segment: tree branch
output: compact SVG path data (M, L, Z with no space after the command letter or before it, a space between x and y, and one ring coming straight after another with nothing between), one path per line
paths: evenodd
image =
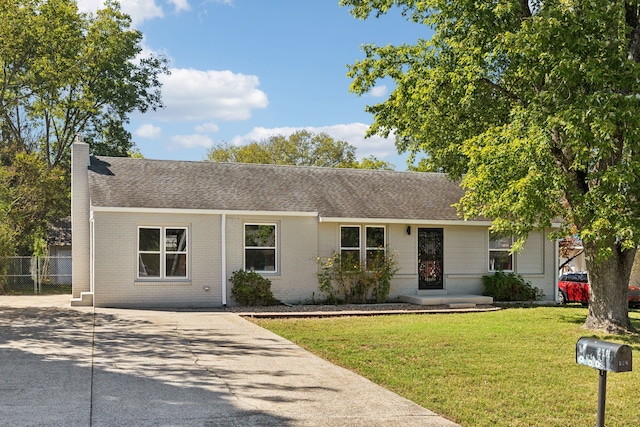
M518 103L524 105L524 102L515 94L502 86L495 83L485 77L483 77L479 80L504 95L509 99Z

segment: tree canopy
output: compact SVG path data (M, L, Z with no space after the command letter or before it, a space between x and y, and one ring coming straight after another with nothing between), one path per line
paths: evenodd
M622 0L589 3L576 0L424 0L340 0L356 18L379 17L398 6L409 21L434 29L431 40L417 40L414 45L388 46L364 45L365 57L349 67L353 92L360 95L369 91L380 78L393 78L397 87L384 102L366 108L376 118L368 134L395 135L397 148L416 157L423 152L422 167L431 170L443 170L461 181L467 193L458 206L464 217L493 217L495 231L514 234L521 244L531 230L550 226L555 218L563 218L567 227L574 227L584 244L591 283L591 303L585 327L615 331L628 329L627 285L640 233L640 155L640 8L638 1Z
M0 255L15 254L28 255L46 238L49 221L69 215L69 170L70 146L78 133L83 133L94 154L125 156L135 152L131 135L124 127L135 110L143 112L162 106L159 76L168 71L166 59L160 56L139 57L142 50L142 33L131 28L131 17L121 12L118 2L109 0L94 14L79 13L75 0L14 0L0 2Z
M49 169L45 162L36 154L28 154L23 152L16 155L12 166L0 166L0 256L20 254L25 255L31 254L35 245L46 238L50 221L67 216L69 211L68 194L69 181L64 169L60 167Z
M122 12L117 1L107 0L103 8L92 14L79 13L75 0L16 0L0 2L0 141L0 145L5 163L17 152L38 152L50 168L67 163L70 155L70 146L78 132L83 132L93 151L100 154L125 155L133 146L130 135L123 127L128 121L129 114L136 110L143 112L161 106L159 75L168 71L166 59L158 56L138 57L142 50L142 33L131 28L131 18Z
M392 170L394 165L371 156L358 162L356 158L356 148L345 141L337 140L325 133L312 133L301 129L289 136L276 135L259 142L255 141L246 145L238 146L228 143L221 143L214 146L208 151L208 160L222 162L252 163L309 166L353 168L374 169L383 169Z

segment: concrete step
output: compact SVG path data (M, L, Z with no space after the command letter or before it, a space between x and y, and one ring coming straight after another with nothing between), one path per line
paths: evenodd
M493 304L493 298L488 296L460 294L449 294L447 295L436 295L432 296L416 295L401 295L398 299L401 301L419 305L466 305L464 306L450 307L453 308L469 308L479 304Z
M80 297L78 298L72 298L71 301L71 306L76 307L89 307L93 306L93 292L81 292Z

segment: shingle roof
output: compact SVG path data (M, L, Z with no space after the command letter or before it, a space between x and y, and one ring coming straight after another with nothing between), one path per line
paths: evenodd
M459 184L450 180L444 174L271 165L138 159L110 157L92 157L89 175L91 205L98 207L198 209L215 210L305 212L317 212L321 217L352 218L450 220L461 220L452 206L464 194Z
M71 229L71 217L67 215L67 217L56 220L51 223L49 227L47 241L48 245L53 246L71 246L72 242Z

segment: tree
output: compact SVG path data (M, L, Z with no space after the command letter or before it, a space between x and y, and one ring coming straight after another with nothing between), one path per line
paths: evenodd
M69 210L68 179L64 169L60 167L49 169L47 164L36 153L28 154L23 152L16 155L12 166L0 166L0 256L15 255L30 255L36 243L46 239L49 225L52 220L68 215Z
M50 168L68 163L71 143L79 131L85 133L94 153L124 155L132 148L131 136L123 127L134 110L144 112L161 106L159 75L168 72L166 59L158 56L140 58L142 35L139 31L131 29L131 18L120 11L117 1L107 0L103 9L89 15L79 13L75 0L15 0L0 2L0 113L0 142L5 163L9 163L12 155L19 152L39 152Z
M365 58L350 66L349 74L353 79L351 90L357 94L367 93L379 78L391 77L397 87L384 102L366 108L376 118L368 133L386 136L393 130L398 150L426 154L426 168L441 169L460 180L467 193L457 206L464 217L494 217L493 230L517 236L520 247L531 230L550 226L555 218L563 218L567 229L573 225L583 242L591 281L591 298L585 327L613 332L628 330L627 284L640 233L640 64L640 7L637 0L616 0L586 3L576 0L424 0L340 0L357 19L383 15L393 7L399 7L408 20L434 29L431 40L419 40L413 45L364 47Z
M261 142L255 141L243 146L236 146L229 143L219 143L208 150L208 159L217 162L256 163L267 164L354 168L381 169L393 169L393 166L372 156L357 163L355 154L356 148L345 141L336 140L325 133L319 133L315 134L301 129L288 137L280 135L272 136Z

